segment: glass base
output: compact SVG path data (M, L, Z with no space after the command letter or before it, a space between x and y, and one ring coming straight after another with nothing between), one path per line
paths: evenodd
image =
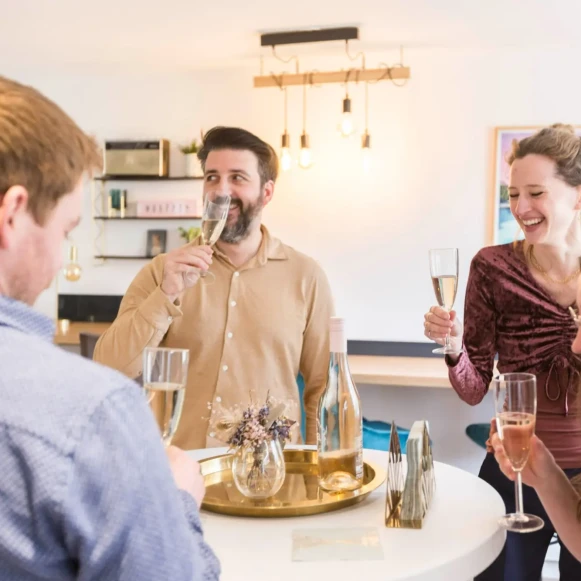
M444 347L440 347L433 350L432 353L437 354L460 354L464 351L461 349L459 350L455 350L455 349L451 347L447 347L443 346Z
M522 533L529 533L537 531L543 528L545 524L541 518L534 515L526 514L519 514L513 513L506 515L499 520L499 525L511 532Z
M210 271L205 271L207 272L200 273L200 283L204 284L205 285L210 285L214 283L215 281L215 275Z

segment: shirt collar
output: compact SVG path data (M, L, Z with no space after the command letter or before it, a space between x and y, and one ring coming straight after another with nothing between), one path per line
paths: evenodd
M263 235L257 256L258 262L261 266L265 265L268 260L286 260L288 257L283 245L280 240L271 236L267 228L263 225L261 225L261 230Z
M4 296L0 296L0 326L6 326L30 335L35 335L52 342L55 332L55 325L52 319L40 313L24 303Z
M257 265L263 266L270 260L287 260L288 256L284 247L284 246L280 240L271 236L267 228L263 225L261 225L262 239L257 253L246 265L247 269ZM230 263L229 259L216 247L214 247L214 252L225 260ZM197 240L197 244L200 245L202 244L201 236Z

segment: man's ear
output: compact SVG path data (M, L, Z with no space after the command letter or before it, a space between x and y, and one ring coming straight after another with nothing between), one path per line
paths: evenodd
M4 195L0 197L0 248L8 248L14 238L16 223L18 217L27 211L28 201L29 196L27 190L22 186L11 186Z
M577 200L574 209L577 210L581 210L581 186L577 186L576 188L577 192Z
M275 185L274 181L270 180L265 183L264 188L264 206L265 206L272 200L274 193L274 189Z

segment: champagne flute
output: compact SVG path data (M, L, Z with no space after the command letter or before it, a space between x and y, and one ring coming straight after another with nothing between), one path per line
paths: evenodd
M494 392L496 417L498 432L503 444L506 455L516 473L515 487L516 509L515 513L505 515L499 520L500 525L512 532L526 533L540 530L545 524L543 520L537 516L523 513L522 484L521 472L526 465L529 455L531 439L534 433L536 417L537 400L536 393L536 379L535 375L524 373L506 373L493 379L492 384Z
M434 290L439 306L449 312L452 310L456 298L458 277L458 248L446 248L444 249L431 249L429 253L430 271ZM462 350L456 350L451 346L449 333L447 333L444 346L435 349L431 352L441 354L457 354L462 352Z
M227 221L231 199L228 194L208 193L205 198L201 226L202 243L211 247L218 241ZM215 276L211 271L199 273L205 284L212 284L215 280Z
M143 384L149 404L161 433L162 439L165 445L169 446L178 426L182 411L185 394L189 357L189 349L180 349L153 347L148 347L144 349L143 360Z

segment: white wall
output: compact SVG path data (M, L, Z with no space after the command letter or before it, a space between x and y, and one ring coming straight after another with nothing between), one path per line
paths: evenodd
M349 335L351 339L422 341L422 313L434 301L428 276L427 249L434 246L459 246L461 254L461 282L458 305L461 310L469 262L475 252L489 241L492 132L496 125L546 124L557 121L580 122L578 95L581 84L575 74L576 55L565 51L503 50L408 50L405 57L414 78L402 89L385 82L370 86L370 122L374 159L372 171L366 176L360 167L359 138L343 141L335 132L344 88L330 84L308 89L308 128L317 164L308 171L296 169L280 177L275 198L265 213L265 223L286 242L316 257L328 272L339 312L348 318ZM103 139L167 136L175 145L216 124L236 124L254 131L278 147L282 129L282 93L277 89L252 89L252 78L258 68L239 68L230 70L172 73L89 70L2 70L4 74L32 84L57 101L84 129ZM79 244L84 277L77 283L60 282L61 293L123 293L143 262L112 262L94 267L88 189L84 220L74 238ZM146 228L177 229L176 222L107 224L107 250L138 254L144 250ZM128 184L129 195L200 195L199 181L168 184ZM296 151L302 127L302 88L289 89L289 131ZM354 113L362 130L363 89L351 89ZM343 61L304 62L303 66L321 69L345 66ZM182 169L181 153L173 151L172 172L178 174ZM368 67L378 62L381 56L368 58ZM381 55L391 63L398 55Z

